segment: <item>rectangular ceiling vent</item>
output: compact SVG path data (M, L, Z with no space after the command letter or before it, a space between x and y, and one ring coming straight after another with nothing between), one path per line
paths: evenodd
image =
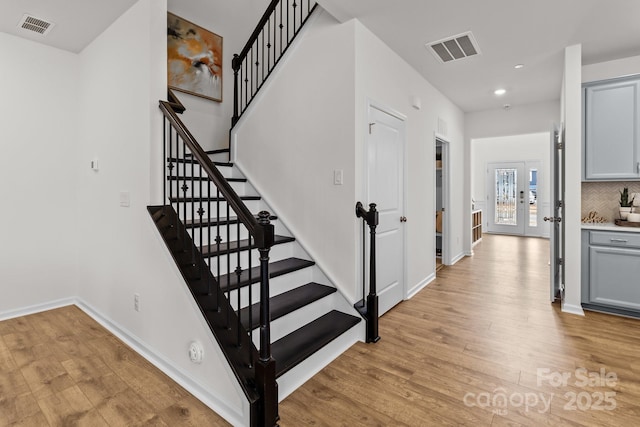
M432 42L426 44L427 48L438 58L438 60L444 63L458 60L473 56L481 53L477 43L472 33L470 31L465 33Z
M44 35L48 34L55 25L54 23L32 16L26 13L22 18L17 27L30 31L35 32L39 34Z

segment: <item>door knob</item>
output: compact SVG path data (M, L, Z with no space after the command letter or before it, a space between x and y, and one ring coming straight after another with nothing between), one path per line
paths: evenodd
M407 222L407 218L405 216L401 216L400 218L400 222L405 223L403 222Z
M562 218L560 217L545 217L542 219L546 222L562 222Z

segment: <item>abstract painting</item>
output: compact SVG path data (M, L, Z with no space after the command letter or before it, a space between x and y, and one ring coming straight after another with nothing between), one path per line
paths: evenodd
M168 84L171 88L187 93L216 101L222 102L222 64L223 42L222 37L168 12L167 46L168 52Z

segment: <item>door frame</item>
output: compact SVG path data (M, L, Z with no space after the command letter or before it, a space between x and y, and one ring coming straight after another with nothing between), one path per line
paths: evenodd
M434 154L435 148L439 142L442 147L442 158L443 163L442 170L442 182L443 203L444 213L442 219L443 223L442 240L442 250L441 259L443 265L451 265L451 253L450 249L451 245L450 218L451 211L450 182L450 142L443 136L435 132L434 135ZM433 206L437 207L436 199L436 195L434 190L433 201ZM435 186L436 179L436 170L434 165L433 180ZM434 239L434 256L435 254L435 237ZM435 222L434 224L434 237L435 235Z
M394 117L401 121L402 125L401 131L402 139L402 176L403 194L402 209L406 217L407 210L408 182L407 166L408 162L407 149L407 116L385 104L366 97L365 108L366 114L363 126L363 142L362 157L363 161L362 176L362 194L366 196L369 192L368 181L369 166L368 157L368 146L369 124L371 121L371 110L374 109ZM409 287L407 282L408 274L408 264L407 255L408 251L407 244L407 223L402 228L403 249L402 247L402 271L403 277L402 290L403 300L407 300ZM376 202L367 200L367 204ZM412 220L408 217L408 222Z

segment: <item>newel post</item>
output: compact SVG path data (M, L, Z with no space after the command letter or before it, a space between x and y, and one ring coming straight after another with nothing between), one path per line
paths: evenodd
M234 103L232 121L232 128L239 119L239 71L241 67L241 62L238 54L234 54L232 62L232 67L234 74Z
M375 203L370 203L368 211L364 209L363 204L357 201L356 208L356 216L363 219L369 227L370 231L370 249L369 272L369 293L366 299L366 342L378 342L380 339L378 328L378 315L379 311L378 306L378 298L376 286L376 228L379 223L379 215ZM363 284L363 295L364 293L364 282ZM364 262L364 253L363 255L363 264ZM364 302L364 294L363 296L363 304Z
M261 422L257 425L275 427L279 418L278 411L278 391L276 379L276 363L271 354L270 321L269 290L269 253L274 241L274 227L270 222L270 213L266 211L260 211L258 222L262 236L257 236L256 241L260 255L260 341L259 358L256 364L256 384L261 397L260 414Z

